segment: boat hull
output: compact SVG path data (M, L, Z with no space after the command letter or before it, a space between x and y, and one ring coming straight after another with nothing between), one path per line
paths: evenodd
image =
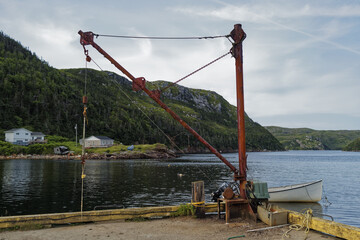
M281 187L270 188L268 189L270 197L268 202L317 202L321 200L322 196L322 179L317 181L307 183L292 185Z

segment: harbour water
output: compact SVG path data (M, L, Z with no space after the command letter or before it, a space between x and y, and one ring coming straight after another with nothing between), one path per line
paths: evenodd
M210 154L191 154L168 160L87 160L85 170L86 176L84 180L84 210L132 207L175 205L191 202L191 182L204 179L207 203L211 199L210 194L218 188L221 183L232 180L233 173L218 159ZM329 201L323 200L317 204L294 205L289 206L299 210L306 207L312 207L317 215L324 214L332 216L335 221L354 226L360 227L360 184L360 153L336 151L290 151L286 152L270 152L248 153L248 178L255 180L267 182L269 187L301 183L315 180L323 179L324 194ZM25 160L0 160L0 216L65 212L80 211L81 180L81 162L74 160ZM233 153L223 154L230 162L238 167L238 155Z

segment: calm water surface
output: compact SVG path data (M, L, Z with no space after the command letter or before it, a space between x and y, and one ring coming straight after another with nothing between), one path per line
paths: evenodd
M191 182L204 179L208 202L210 199L210 193L214 191L225 181L230 181L233 175L221 161L212 155L208 154L193 154L170 160L87 160L86 165L86 176L84 184L84 210L130 207L173 205L190 202L191 196ZM333 216L335 221L355 226L360 227L360 158L360 153L333 151L290 151L288 152L249 153L248 160L248 177L255 180L266 181L269 187L293 184L323 179L324 193L332 204L328 206L324 200L318 204L299 205L294 208L313 207L317 213L327 214ZM1 160L0 165L0 216L80 211L81 171L80 161L70 160ZM228 160L237 166L237 154L223 154Z

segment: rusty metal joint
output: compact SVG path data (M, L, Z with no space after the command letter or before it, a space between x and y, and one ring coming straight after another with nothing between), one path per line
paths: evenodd
M89 62L92 60L90 56L89 55L88 51L83 44L84 53L86 57L86 61Z
M143 90L146 86L146 81L144 77L138 77L140 78L135 78L132 83L132 87L134 91L138 91Z
M94 42L93 41L94 36L93 32L82 32L81 30L77 33L81 36L80 40L80 44L84 46L85 45L89 45Z
M160 99L161 93L161 91L159 90L153 90L151 91L157 99Z
M232 48L230 50L231 55L234 57L235 57L235 54L236 50L235 49L239 46L237 45L242 45L242 43L245 39L246 37L246 33L244 33L241 39L239 40L241 41L233 42L232 43Z
M234 175L234 180L237 181L246 181L246 176L235 174Z

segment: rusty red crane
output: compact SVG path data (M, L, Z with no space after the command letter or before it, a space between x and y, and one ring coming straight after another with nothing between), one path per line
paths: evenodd
M84 32L80 30L78 33L81 37L80 42L84 49L87 61L91 61L91 59L88 55L88 52L85 48L86 45L91 45L132 81L134 91L142 90L158 104L176 120L189 132L222 161L227 165L234 174L234 180L240 182L240 195L241 199L246 199L245 186L247 177L246 173L247 165L247 161L245 137L245 121L243 79L243 64L242 43L246 37L246 34L243 30L241 24L236 24L231 32L229 36L233 39L233 45L231 52L235 60L236 81L237 103L237 114L238 136L239 162L239 170L235 167L223 156L203 138L183 120L164 103L160 99L160 90L150 90L146 88L146 81L144 77L135 77L115 60L97 44L94 41L94 36L97 36L92 32ZM252 212L250 206L248 206L248 210Z

